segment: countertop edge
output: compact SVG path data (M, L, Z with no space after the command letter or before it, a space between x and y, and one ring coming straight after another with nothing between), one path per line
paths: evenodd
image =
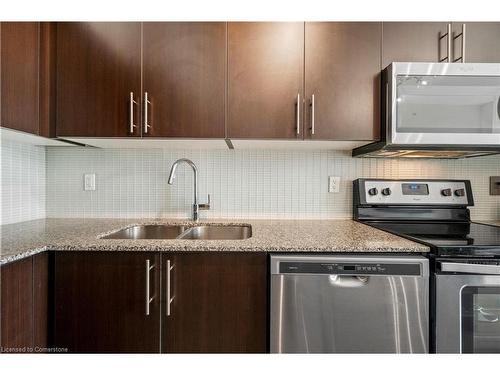
M215 225L239 224L249 222L254 227L259 228L259 237L246 243L232 240L225 242L217 241L213 242L193 240L188 242L167 242L160 240L156 243L149 240L127 240L128 242L121 240L107 239L102 242L102 236L109 232L109 225L103 225L103 219L93 219L91 224L79 229L80 219L74 219L69 223L55 219L43 219L22 223L18 226L9 228L12 233L6 232L7 244L6 251L0 255L0 266L47 251L142 252L204 252L277 253L346 254L380 254L384 253L417 254L429 253L430 248L423 244L394 235L351 219L338 220L339 227L332 231L330 221L335 222L335 220L319 221L314 226L315 230L317 225L320 234L311 234L307 220L290 220L290 228L281 229L285 220L223 220ZM183 223L183 220L169 219L118 219L111 225L120 228L146 223ZM293 233L291 240L287 239L288 233ZM28 238L27 242L23 244L23 238ZM276 235L274 225L279 229ZM373 230L373 238L368 238ZM214 225L212 220L206 224ZM13 248L9 251L9 242ZM297 228L301 234L296 235ZM31 240L31 236L39 237ZM379 232L384 234L377 236Z

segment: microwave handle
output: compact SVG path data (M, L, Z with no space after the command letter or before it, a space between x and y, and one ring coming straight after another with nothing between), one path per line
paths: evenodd
M474 264L462 263L444 262L439 263L441 267L441 271L446 272L454 272L469 273L489 275L500 275L500 266L494 265Z
M500 121L500 95L497 102L497 114Z

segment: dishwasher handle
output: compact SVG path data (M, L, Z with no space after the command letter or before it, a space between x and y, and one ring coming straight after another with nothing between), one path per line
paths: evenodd
M369 280L369 276L355 276L339 275L333 274L329 276L329 281L332 286L350 288L362 287L366 285Z

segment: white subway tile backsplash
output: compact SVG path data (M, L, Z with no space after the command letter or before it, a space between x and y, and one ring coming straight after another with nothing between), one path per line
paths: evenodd
M46 217L46 178L45 173L46 169L45 148L41 146L37 146L8 140L2 138L0 143L1 167L1 207L0 224L7 224L42 218Z
M180 166L173 186L167 184L168 174L172 164L177 158L185 157L193 160L199 168L199 199L202 204L210 193L212 198L212 207L210 211L203 211L200 217L232 218L351 218L352 192L352 180L361 177L396 178L462 178L471 179L475 195L476 206L471 209L474 219L500 219L500 196L489 196L488 183L489 175L500 175L500 156L458 160L398 160L354 159L346 152L325 151L217 150L122 150L55 148L47 148L47 217L188 217L191 211L192 197L192 170L187 166ZM96 191L83 191L83 177L85 173L96 173ZM341 176L340 193L328 193L328 178L330 176Z

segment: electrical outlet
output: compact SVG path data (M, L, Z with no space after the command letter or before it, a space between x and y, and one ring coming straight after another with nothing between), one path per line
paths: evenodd
M340 189L340 177L333 176L329 176L329 185L328 191L331 193L339 193Z
M87 191L94 191L96 190L95 179L95 174L84 174L84 190Z
M500 176L490 176L490 195L500 195Z

